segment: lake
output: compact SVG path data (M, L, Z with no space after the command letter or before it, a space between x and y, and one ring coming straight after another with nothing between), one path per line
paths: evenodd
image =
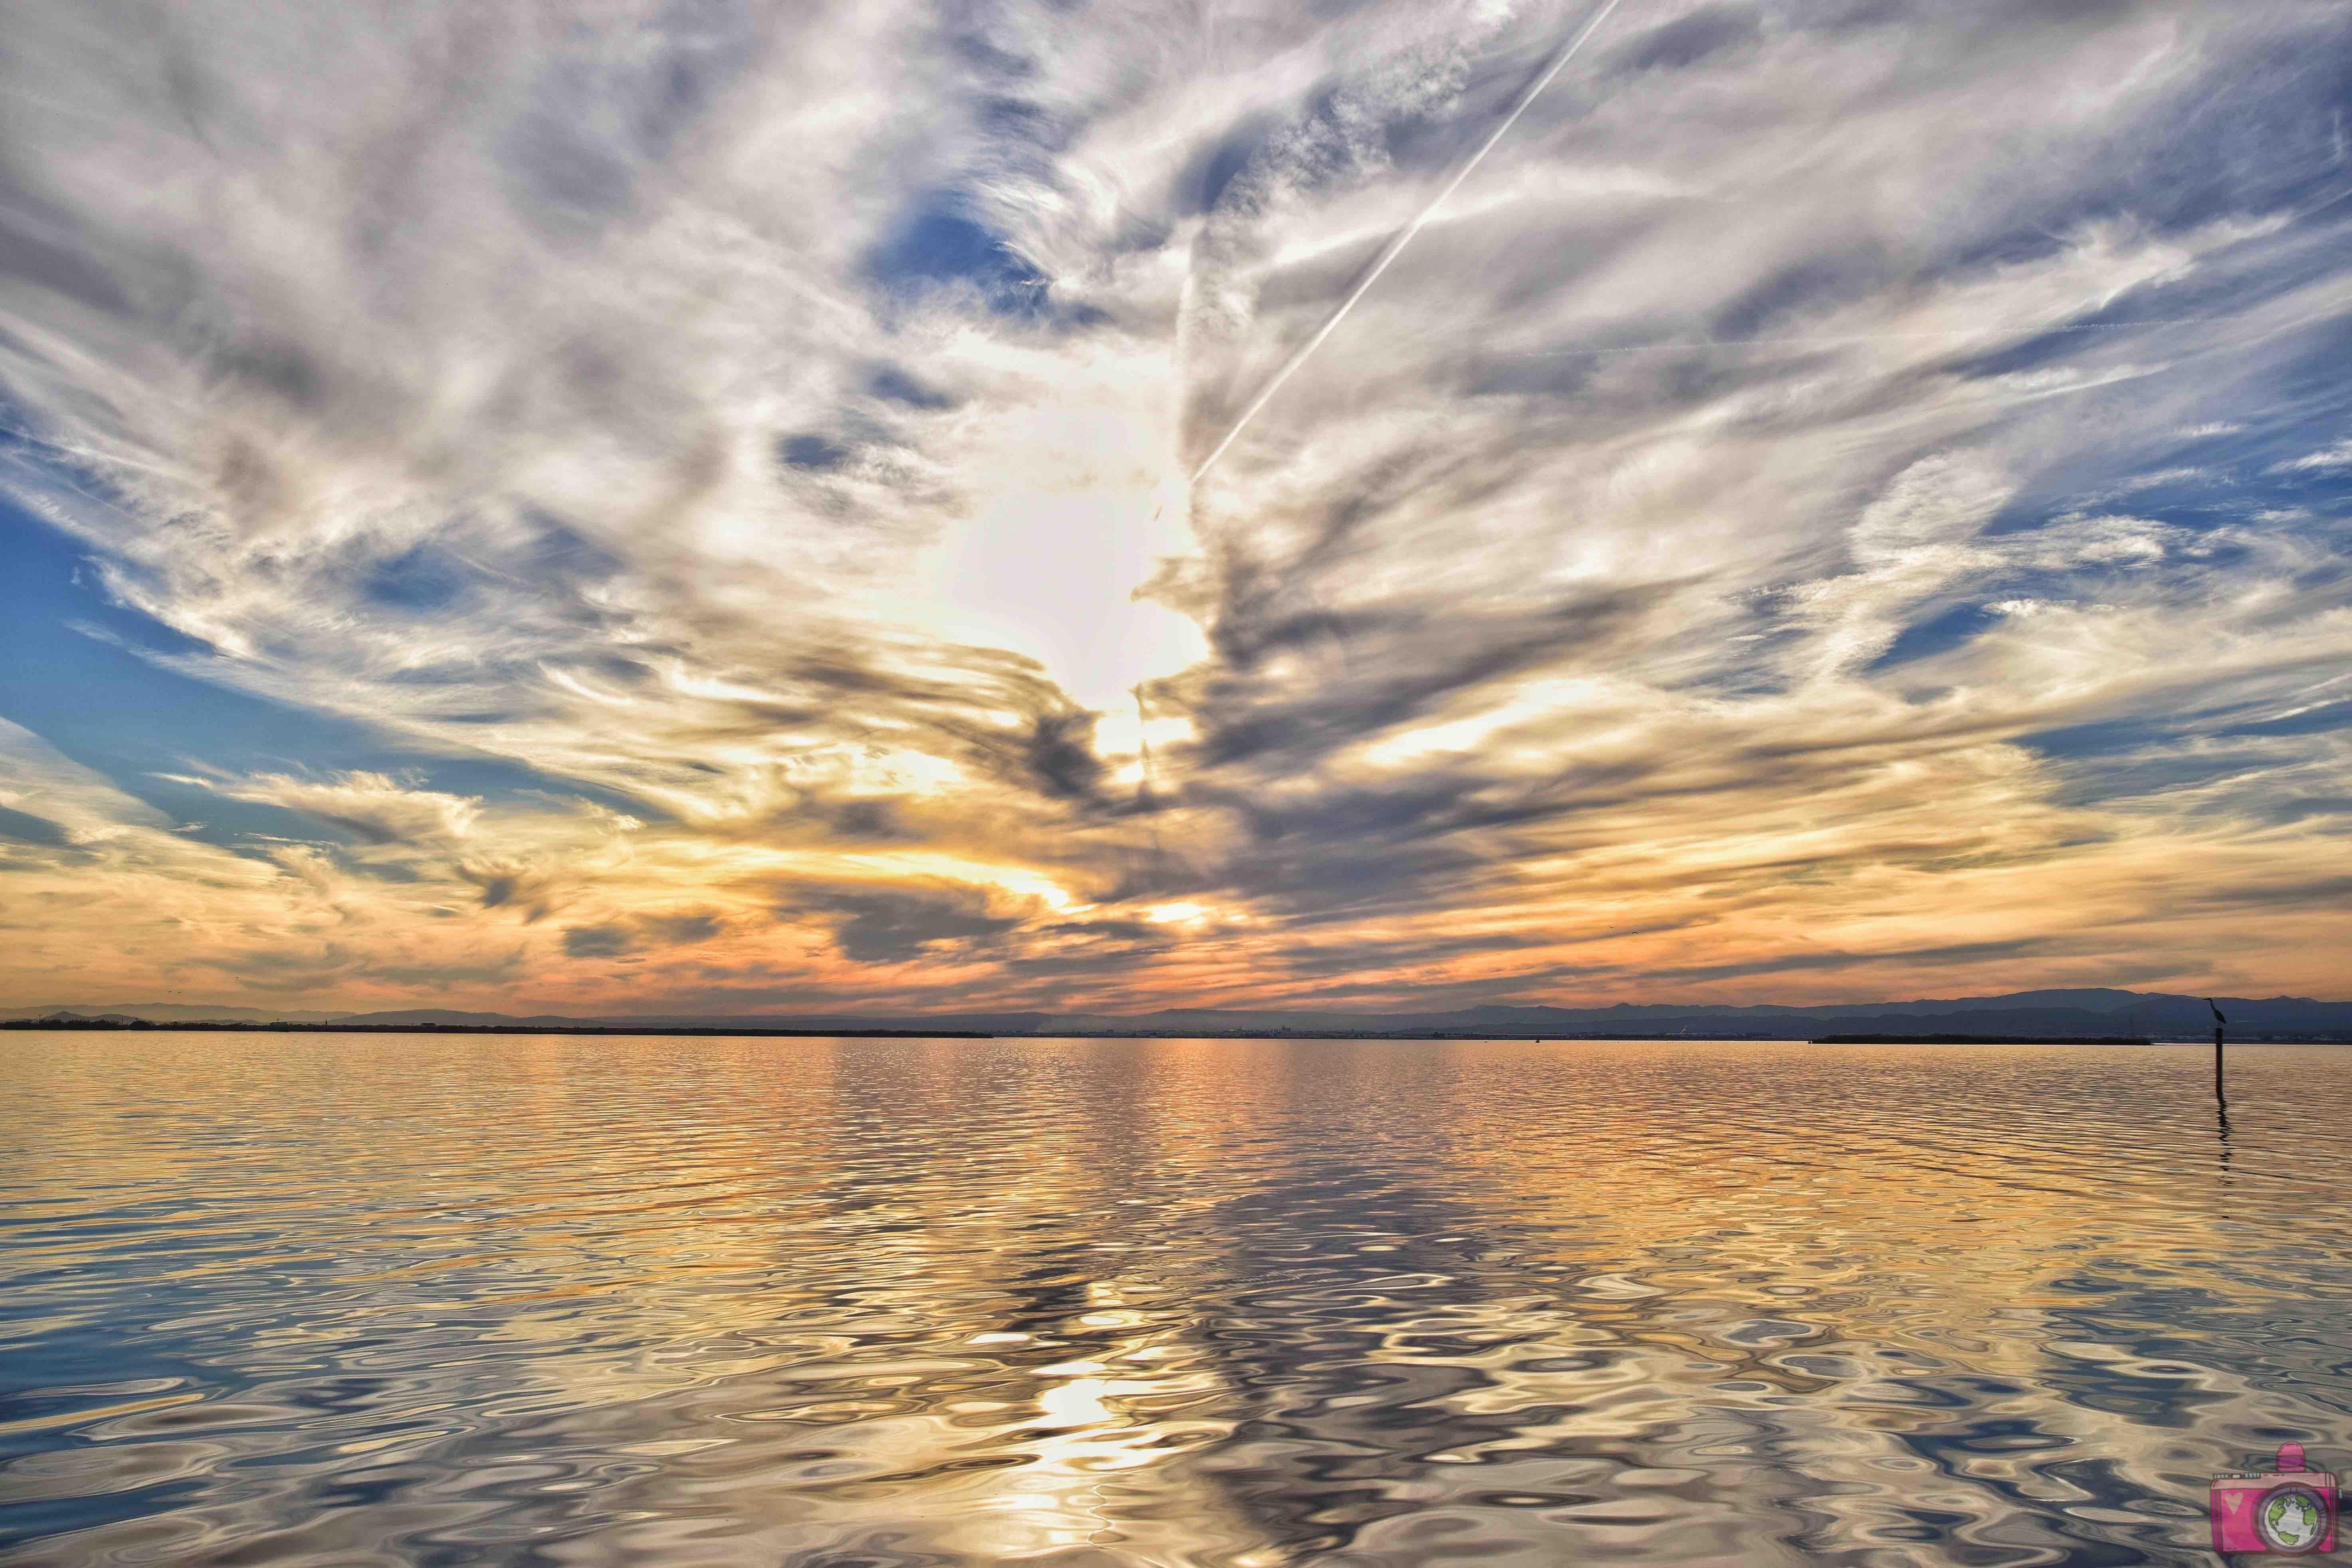
M1775 1564L2207 1564L2206 1481L2294 1439L2341 1470L2352 1436L2352 1047L2233 1047L2227 1125L2215 1114L2208 1047L1815 1047L1775 1042L857 1040L158 1033L0 1033L0 1557L16 1563L946 1565Z

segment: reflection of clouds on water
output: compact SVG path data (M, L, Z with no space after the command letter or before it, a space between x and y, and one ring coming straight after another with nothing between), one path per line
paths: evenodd
M2169 1162L2195 1155L2193 1126L2136 1174L2124 1149L2063 1147L2075 1116L2017 1116L1992 1135L1874 1094L1860 1107L1799 1110L1800 1088L1780 1107L1718 1106L1696 1128L1664 1114L1673 1071L1650 1063L1616 1090L1580 1086L1582 1118L1514 1096L1448 1104L1447 1140L1489 1156L1475 1168L1523 1204L1450 1203L1378 1185L1364 1155L1251 1194L1250 1203L1289 1221L1284 1246L1236 1258L1235 1279L1262 1280L1275 1308L1239 1336L1221 1319L1219 1342L1260 1346L1294 1375L1236 1380L1276 1391L1251 1410L1274 1433L1265 1467L1242 1464L1246 1440L1228 1450L1252 1485L1327 1525L1344 1515L1301 1500L1351 1495L1347 1551L1412 1558L1440 1515L1446 1551L1563 1552L1591 1560L1768 1561L1759 1531L1795 1561L1950 1539L2033 1556L2098 1540L2166 1548L2201 1505L2203 1477L2232 1461L2226 1434L2270 1422L2324 1429L2329 1412L2274 1383L2257 1387L2230 1369L2263 1359L2260 1345L2184 1347L2113 1353L2100 1389L2054 1361L2083 1347L2048 1343L2153 1265L2111 1255L2125 1226L2100 1190L2171 1199L2169 1248L2211 1262L2231 1245ZM1595 1142L1618 1156L1601 1188L1614 1201L1546 1234L1545 1217L1570 1209ZM1347 1245L1349 1232L1444 1238L1444 1259ZM2118 1341L2128 1324L2184 1324L2182 1301L2139 1301L2102 1331ZM1884 1190L1932 1163L1948 1190ZM1237 1238L1254 1233L1245 1212L1227 1220ZM1324 1225L1328 1246L1296 1239Z
M76 1563L155 1548L177 1560L882 1565L1028 1562L1061 1568L1365 1568L1439 1561L1899 1564L2200 1562L2204 1481L2298 1434L2325 1459L2352 1429L2335 1311L2352 1274L2312 1238L2341 1232L2347 1092L2304 1051L2248 1047L2233 1117L2241 1161L2223 1187L2194 1050L1829 1050L1784 1045L244 1038L58 1036L58 1052L2 1058L31 1270L9 1304L12 1363L52 1368L24 1406L47 1424L0 1466L0 1495L62 1520L22 1560Z

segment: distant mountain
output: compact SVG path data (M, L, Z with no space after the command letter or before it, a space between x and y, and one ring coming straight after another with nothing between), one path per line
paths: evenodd
M1285 1028L1319 1032L1449 1032L1545 1037L1591 1034L1696 1036L1728 1034L1801 1038L1822 1033L1977 1033L2067 1037L2130 1034L2202 1035L2210 1028L2210 1015L2202 998L2101 988L2027 992L2008 995L1816 1006L1631 1004L1584 1009L1494 1004L1444 1013L1401 1014L1176 1010L1136 1016L1065 1016L1055 1026L1087 1033L1227 1033ZM2263 1032L2352 1036L2352 1004L2283 997L2264 1000L2221 998L2231 1027L2242 1037Z
M127 1003L99 1005L81 1004L0 1009L0 1021L39 1019L67 1014L87 1018L121 1016L159 1023L225 1022L257 1022L323 1023L341 1016L332 1012L271 1009L218 1005Z
M1666 1035L1750 1034L1774 1037L1801 1037L1819 1033L1961 1033L2067 1037L2127 1034L2192 1037L2209 1034L2212 1017L2204 998L2107 989L2023 992L2008 995L1828 1005L1816 1007L1623 1005L1601 1009L1489 1007L1430 1016L1463 1024L1480 1019L1499 1033L1547 1035L1583 1032L1654 1032ZM2261 999L2219 997L2234 1037L2270 1034L2352 1037L2352 1004L2289 997Z
M1364 1035L1467 1035L1509 1037L1568 1037L1592 1036L1805 1038L1822 1034L1971 1034L2059 1039L2123 1034L2200 1039L2210 1031L2210 1015L2203 998L2105 988L2077 988L1985 996L1816 1006L1646 1004L1587 1009L1496 1004L1432 1013L1231 1009L1169 1009L1138 1016L1023 1012L925 1015L656 1015L577 1016L417 1009L335 1015L173 1005L133 1005L14 1010L0 1019L47 1018L65 1012L87 1018L119 1016L167 1023L214 1021L444 1027L783 1029L822 1032L954 1030L1011 1036ZM2352 1003L2276 997L2219 999L2235 1038L2352 1038Z

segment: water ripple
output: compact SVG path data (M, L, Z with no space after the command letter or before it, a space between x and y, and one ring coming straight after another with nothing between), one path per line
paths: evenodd
M2294 1436L2325 1460L2352 1447L2352 1357L2344 1331L2352 1050L2242 1047L2227 1128L2216 1121L2201 1051L2158 1047L1818 1047L1757 1043L852 1041L174 1035L16 1033L0 1049L11 1118L0 1139L0 1556L17 1563L586 1563L1322 1567L1456 1563L2202 1563L2205 1479Z

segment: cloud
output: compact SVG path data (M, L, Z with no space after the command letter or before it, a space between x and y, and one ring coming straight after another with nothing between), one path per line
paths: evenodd
M569 927L562 932L562 947L567 957L590 959L615 957L635 950L637 942L631 932L614 926Z
M856 963L897 964L927 955L941 944L986 944L1023 923L1020 916L991 913L987 898L971 889L937 886L929 888L845 889L803 895L798 902L779 910L780 914L816 917L828 924L842 955Z
M24 844L50 847L63 847L70 845L72 839L58 824L33 814L0 807L0 838L12 839Z
M266 774L214 785L227 798L280 806L333 826L368 844L456 846L467 837L481 810L480 800L409 787L383 773L356 772L331 780L305 780L280 774Z
M713 910L677 910L639 917L637 924L651 941L668 946L685 946L707 942L720 934L726 924L724 915Z
M226 814L201 844L87 770L0 795L0 861L54 894L58 944L145 900L222 973L379 994L443 962L489 1005L614 1004L617 956L647 999L864 1001L886 967L893 1005L1633 994L1653 975L1714 994L2074 979L2105 954L2236 986L2326 989L2315 942L2341 922L2298 868L2341 851L2326 773L2344 760L2327 686L2352 648L2336 376L2351 297L2326 67L2352 39L2337 5L1659 4L1621 7L1195 485L1186 482L1580 20L1475 0L1234 7L994 5L415 4L358 22L287 0L217 8L40 0L16 8L0 94L0 384L32 440L6 456L15 491L79 541L114 601L181 634L150 660L377 733L402 766L316 776L279 761L194 757L173 775L215 802L291 810L335 839L283 854ZM2231 879L2276 927L2228 942L2162 912L2165 879ZM457 782L480 758L544 783L538 797Z
M2326 471L2352 467L2352 441L2346 441L2278 465L2273 471L2284 473Z
M727 924L724 915L713 910L645 913L604 924L567 927L562 932L562 948L567 958L586 959L618 957L649 948L686 947L709 942L721 934Z

